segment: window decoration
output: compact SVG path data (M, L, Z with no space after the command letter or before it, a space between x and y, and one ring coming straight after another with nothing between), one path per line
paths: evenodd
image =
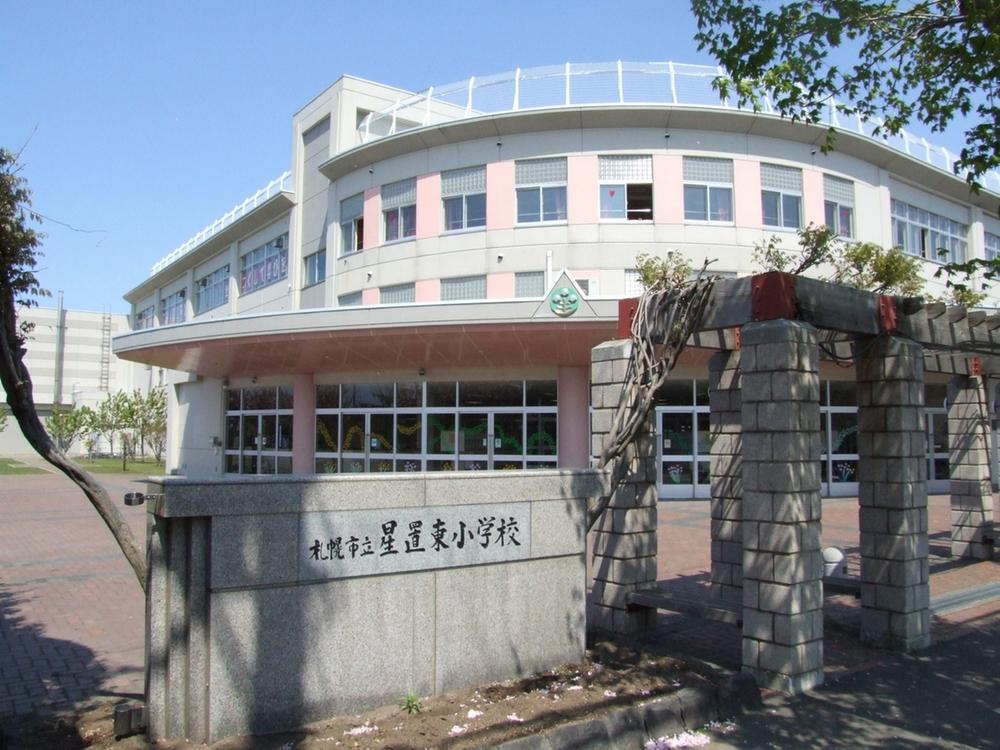
M288 270L288 233L275 238L242 256L241 263L240 290L242 294L247 294L275 283L287 278Z

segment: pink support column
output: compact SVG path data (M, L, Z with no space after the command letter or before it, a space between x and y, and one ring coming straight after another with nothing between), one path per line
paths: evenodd
M295 375L293 389L293 473L298 474L315 474L315 387L312 373Z
M803 169L803 213L805 226L811 224L822 225L826 223L824 203L824 194L823 173L817 170Z
M415 302L431 302L440 300L440 279L425 279L415 281Z
M381 196L379 187L365 189L363 216L364 220L363 245L365 249L377 247L381 242Z
M683 165L682 156L675 154L653 154L653 184L654 222L662 224L683 224Z
M416 178L416 196L417 202L416 213L416 235L417 239L435 237L441 233L441 176L439 172L420 176Z
M762 218L760 162L741 159L733 159L734 200L734 220L737 227L761 228L763 224Z
M573 224L593 224L598 222L599 217L598 194L598 155L572 155L567 157L567 205L568 223Z
M589 371L587 367L559 367L557 377L558 399L558 468L587 468L590 462Z
M514 227L515 209L515 182L514 163L510 161L488 163L486 167L487 191L487 230L507 229Z
M486 284L487 299L513 299L515 296L515 273L494 273L487 275Z
M362 305L375 305L379 304L380 296L380 292L378 288L368 288L362 290Z

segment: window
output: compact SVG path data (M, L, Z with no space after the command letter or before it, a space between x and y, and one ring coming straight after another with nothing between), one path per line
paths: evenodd
M545 274L542 270L535 272L521 272L515 273L515 298L539 298L545 295Z
M763 225L770 227L797 229L801 228L802 174L801 169L763 163L761 165L762 205Z
M623 155L621 156L599 156L600 204L600 219L653 220L652 185L652 156L639 156Z
M241 274L240 288L241 294L246 294L273 284L287 277L288 265L287 232L241 257Z
M486 298L486 276L468 276L451 278L441 280L441 300L446 301L475 300Z
M577 279L576 281L582 293L586 298L597 294L598 280L596 279Z
M215 271L195 281L195 315L228 303L229 279L229 265L226 264Z
M380 304L406 304L415 302L415 283L409 283L383 287L380 290Z
M154 317L155 309L153 305L151 305L136 312L134 318L133 330L140 330L150 328L154 326L155 321Z
M169 295L161 300L161 312L160 319L162 325L168 325L183 322L185 319L185 310L186 290L182 289Z
M289 386L257 386L248 388L233 388L228 390L226 397L225 436L225 472L231 474L292 474L293 426L293 388Z
M316 473L331 473L510 470L556 467L557 463L557 383L553 380L468 381L325 384L316 385Z
M733 200L733 169L732 160L700 157L684 157L683 164L685 221L708 221L729 222L733 220L732 204Z
M444 231L452 231L481 227L486 225L486 202L485 165L471 168L443 172L441 179L441 187L444 216Z
M938 262L962 262L966 260L968 226L923 209L918 208L893 198L891 204L893 241L900 247L908 254Z
M325 280L326 272L326 250L323 249L304 258L305 268L305 286L309 286L317 284Z
M624 296L627 298L641 296L646 288L642 285L639 271L636 269L625 269L625 281Z
M360 193L341 201L340 206L340 220L342 244L341 249L341 254L346 254L361 250L364 246L363 216L364 200L364 195Z
M854 236L853 231L854 185L852 181L824 174L825 223L836 234L842 237L849 238Z
M360 306L362 303L362 291L346 294L338 296L338 306L343 307Z
M546 221L565 221L567 217L567 203L566 190L567 170L565 158L550 158L515 162L515 175L518 223L532 223Z
M384 237L386 243L414 236L416 232L416 182L414 178L382 186L381 192L384 223Z
M1000 236L987 232L985 234L985 255L987 260L996 260L1000 255Z

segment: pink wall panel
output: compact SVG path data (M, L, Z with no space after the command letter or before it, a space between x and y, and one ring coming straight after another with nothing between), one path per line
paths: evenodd
M567 202L568 222L572 224L590 224L597 223L599 219L598 180L598 155L570 155L567 159Z
M363 243L365 249L377 247L381 242L381 196L379 187L365 189L364 196L364 208L363 212L364 222Z
M417 213L416 218L416 238L422 238L436 237L441 231L441 173L433 173L417 177L416 184Z
M379 302L379 289L377 288L362 289L362 305L377 305Z
M733 163L734 197L734 218L736 226L752 228L762 228L761 188L760 167L759 162L740 159L735 159Z
M417 280L415 283L415 302L431 302L440 300L440 279L427 279L425 280Z
M515 295L515 273L495 273L487 275L487 299L513 299Z
M817 170L809 169L803 169L803 226L811 224L821 225L826 224L824 204L824 194L823 173Z
M558 398L558 468L587 468L590 464L589 389L589 367L559 367L557 376Z
M487 197L487 230L512 228L514 226L515 206L514 161L503 162L493 162L486 165Z
M296 374L293 385L293 446L292 469L295 474L311 474L315 472L315 390L313 374Z
M654 222L664 224L678 224L683 223L683 168L682 156L675 154L653 154L653 178Z

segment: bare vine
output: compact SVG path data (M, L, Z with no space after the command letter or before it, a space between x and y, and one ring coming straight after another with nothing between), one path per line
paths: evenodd
M648 288L640 298L630 331L631 351L622 392L605 446L599 460L599 467L612 466L610 489L588 512L588 530L592 529L607 509L616 488L625 478L637 457L634 443L647 419L657 394L667 380L690 337L697 331L704 310L717 277L705 273L710 261L706 262L692 280L666 281Z

